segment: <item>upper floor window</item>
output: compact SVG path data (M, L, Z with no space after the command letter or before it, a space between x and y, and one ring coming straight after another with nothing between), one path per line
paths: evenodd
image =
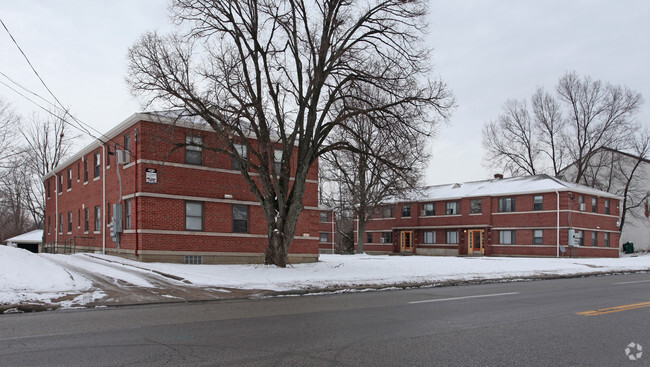
M235 149L240 158L234 157L232 159L232 169L235 170L241 170L242 168L242 164L239 162L243 162L243 168L246 169L246 163L248 154L247 153L247 146L243 144L234 144Z
M63 175L59 174L58 177L58 193L61 194L63 190Z
M422 216L431 216L435 215L435 207L434 203L426 203L424 204L423 205Z
M70 167L67 172L67 189L71 189L72 183L72 170Z
M578 198L579 204L579 209L580 211L584 211L586 209L585 205L585 201L584 196L580 195Z
M593 198L592 199L592 212L597 212L598 210L597 202L597 198L595 197Z
M50 180L47 180L46 183L46 189L47 197L49 200L50 196Z
M130 134L128 133L124 135L124 144L123 149L126 151L130 152Z
M391 206L384 206L382 209L382 217L385 218L393 218L393 207Z
M329 233L322 233L324 232L320 233L320 237L319 241L322 242L329 242Z
M605 210L605 214L610 214L610 200L608 199L606 199L604 203Z
M402 206L402 217L411 217L411 206L410 204L406 204Z
M482 200L480 199L474 199L470 201L470 213L473 214L478 214L482 213Z
M275 172L279 175L281 171L281 167L282 161L283 151L281 150L276 149L275 151L274 149L274 161L273 161Z
M98 152L94 154L94 178L96 178L100 177L100 153Z
M88 182L88 162L85 158L84 161L84 182Z
M453 201L455 202L447 202L446 205L446 214L451 215L459 214L460 212L460 203L457 201Z
M80 164L78 161L77 168L77 181L81 180L80 179L80 174L81 170L80 168Z
M202 165L202 155L203 141L203 137L199 136L190 135L186 135L185 159L185 163L198 165Z
M537 211L538 210L543 210L543 197L542 195L538 195L533 197L533 210Z
M506 198L500 198L499 201L499 212L514 212L515 210L515 198L513 197L510 197Z
M327 222L329 221L329 217L328 212L321 211L320 214L320 222Z

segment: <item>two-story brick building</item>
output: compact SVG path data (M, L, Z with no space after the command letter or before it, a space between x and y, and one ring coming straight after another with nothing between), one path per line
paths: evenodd
M334 211L328 208L321 207L319 222L319 253L327 253L331 254L336 252L336 220Z
M392 202L382 206L366 226L365 249L367 253L413 253L426 255L556 256L619 257L619 233L618 229L619 211L621 197L581 185L567 182L545 175L504 179L500 177L490 180L443 185L428 187L415 197L408 200Z
M262 263L267 245L267 228L262 208L238 169L241 162L218 150L225 145L207 124L173 119L161 113L136 113L44 176L46 195L45 230L45 244L50 246L74 243L76 251L100 251L145 261L158 261L194 263ZM319 230L318 185L318 169L314 166L309 174L303 199L304 209L299 219L289 256L290 263L318 261ZM109 226L121 217L122 224L119 244L112 239ZM248 156L245 144L238 144L237 148L243 156ZM113 212L115 203L122 204L120 213Z

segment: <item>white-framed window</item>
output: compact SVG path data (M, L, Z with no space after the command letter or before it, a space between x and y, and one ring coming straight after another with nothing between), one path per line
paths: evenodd
M320 242L329 242L329 233L320 233Z
M391 206L384 206L382 209L382 217L385 218L393 218L393 207Z
M124 212L123 219L123 223L124 229L131 229L131 218L132 214L131 205L131 201L132 200L128 199L124 201L124 206L123 208Z
M604 203L605 210L605 214L610 214L610 200L608 199L606 199Z
M281 167L282 161L283 151L275 148L274 153L274 160L273 162L275 171L277 175L280 175L281 171Z
M610 247L610 233L606 232L604 234L604 246L606 247Z
M454 201L452 202L447 202L446 205L446 214L449 215L453 215L460 214L460 204L458 201Z
M515 231L513 230L502 230L500 231L499 232L499 243L502 244L515 244Z
M70 190L72 186L72 170L70 167L67 172L67 189Z
M422 216L431 216L435 215L435 204L433 203L426 203L424 204L423 205Z
M470 201L470 213L473 214L478 214L482 213L482 200L480 199L474 199Z
M597 206L598 201L596 197L593 197L592 200L592 204L591 202L592 208L592 212L598 212L598 204Z
M539 229L533 231L533 243L537 245L539 245L543 244L543 230Z
M202 159L203 137L195 135L188 134L186 136L185 157L185 163L190 164L199 165L203 165Z
M97 152L94 155L94 178L96 178L100 177L100 164L101 166L100 154L101 153Z
M89 210L87 206L85 209L84 207L84 231L87 233L89 230Z
M186 217L186 230L191 231L203 231L203 202L191 201L186 201L185 215Z
M537 195L533 197L533 210L537 211L539 210L543 210L543 196L541 195Z
M409 204L404 204L402 207L402 218L411 217L411 205Z
M450 244L459 244L458 231L447 231L446 234L447 243Z
M328 212L322 211L320 213L319 221L322 222L327 222L329 221L329 217Z
M245 205L233 205L232 210L233 208L233 233L249 233L249 206Z
M73 216L72 211L69 211L68 214L68 233L71 233L72 231Z
M499 201L499 212L514 212L515 210L515 198L513 197L509 197L505 198L500 198Z
M579 210L581 211L585 211L586 209L585 199L583 195L580 195L578 198L579 206Z
M243 162L243 167L246 168L246 162L248 158L247 147L246 145L242 144L234 144L235 150ZM242 164L240 164L240 159L236 157L232 157L232 169L235 170L241 170L242 166Z
M94 209L95 219L94 217L95 221L94 231L100 231L101 229L101 207L99 206L95 206Z
M63 214L60 213L59 216L59 234L63 234Z
M423 233L423 243L426 244L434 244L436 243L436 239L435 232L433 231L426 231L424 232Z
M593 247L597 247L597 232L595 231L590 232L592 233L592 245Z

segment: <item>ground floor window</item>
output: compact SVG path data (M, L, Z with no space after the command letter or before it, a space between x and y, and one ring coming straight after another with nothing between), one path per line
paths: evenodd
M501 230L503 231L499 231L499 243L502 244L514 244L515 242L515 231L513 230Z
M426 244L434 244L435 242L435 232L431 231L425 231L423 234L423 243Z
M84 225L84 231L87 232L88 232L89 228L89 210L88 208L84 208L84 216L85 220Z
M605 247L610 247L610 233L606 233L608 232L604 233L604 243Z
M458 231L448 231L446 232L447 242L449 244L458 244L459 242L458 235Z
M392 243L392 232L384 232L382 233L381 242L384 243Z
M69 211L68 214L68 233L70 233L72 232L72 228L73 218L72 211Z
M596 231L592 231L592 246L596 247L597 245L597 233Z
M185 255L185 264L202 264L202 256L200 255Z
M233 233L248 233L249 229L248 223L249 221L249 207L245 205L233 205Z
M203 202L186 201L186 230L195 231L203 231ZM125 205L125 218L127 214ZM130 223L130 212L128 214ZM130 209L130 204L129 207L129 211Z
M539 245L543 244L543 230L534 230L534 239L533 243L537 245Z
M94 210L95 218L95 224L94 231L100 231L101 229L101 207L99 206L95 206Z
M62 234L63 232L63 214L59 214L59 233Z
M373 235L370 231L369 233L368 231L367 236L366 242L368 243L372 243L373 241Z

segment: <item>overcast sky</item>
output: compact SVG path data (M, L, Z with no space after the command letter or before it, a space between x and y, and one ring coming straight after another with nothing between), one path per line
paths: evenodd
M578 74L629 87L650 100L650 1L641 0L597 1L522 1L518 0L446 1L431 1L430 29L427 41L434 49L434 69L455 94L458 106L448 123L441 125L437 137L431 142L433 154L425 183L435 184L485 179L492 176L494 169L486 169L483 164L482 129L484 124L496 118L508 98L529 98L538 86L551 90L566 71L575 70ZM170 29L165 0L131 0L61 1L0 0L0 16L50 88L63 104L69 107L75 116L103 133L141 109L140 101L131 96L125 85L125 56L128 48L147 30L166 31ZM45 97L50 97L4 30L0 29L0 71L25 87ZM27 118L40 109L0 83L0 98L11 103L16 112ZM637 118L647 125L650 121L650 102L646 102ZM11 84L4 76L0 75L0 82Z

